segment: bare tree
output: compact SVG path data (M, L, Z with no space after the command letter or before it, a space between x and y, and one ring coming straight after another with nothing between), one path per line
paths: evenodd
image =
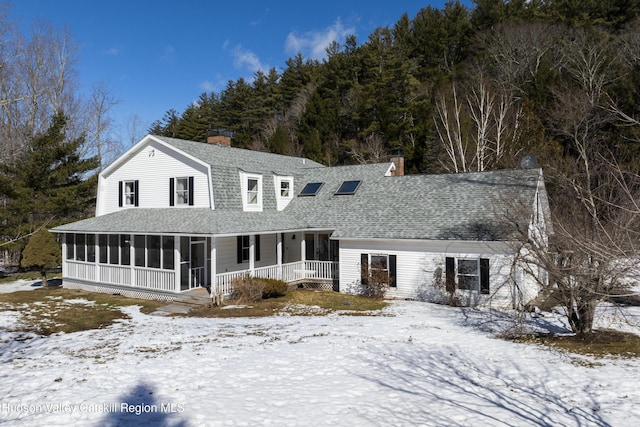
M118 138L114 136L114 125L110 114L114 108L121 102L113 96L107 84L101 81L93 86L91 93L87 102L87 127L88 143L85 148L88 154L96 154L100 163L99 170L116 158L123 150Z

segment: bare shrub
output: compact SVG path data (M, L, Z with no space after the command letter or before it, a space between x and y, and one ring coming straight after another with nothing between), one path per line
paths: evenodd
M233 280L232 285L233 291L232 298L238 302L245 303L258 301L262 299L265 286L264 282L261 280L253 278L249 276L245 276Z
M390 279L388 271L381 266L377 266L374 264L370 270L362 277L366 277L366 280L362 280L361 287L361 295L368 297L378 299L384 298L386 291L389 286Z

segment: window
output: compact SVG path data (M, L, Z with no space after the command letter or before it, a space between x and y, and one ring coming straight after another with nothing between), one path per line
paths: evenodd
M162 261L163 263L162 268L165 269L170 270L174 269L174 236L162 236Z
M457 273L458 283L458 288L464 290L477 290L479 282L479 271L478 260L459 259L458 262L458 269Z
M310 182L312 183L307 183L299 195L300 196L315 196L319 191L323 185L325 183L319 182Z
M285 198L290 198L291 196L291 187L290 189L291 183L292 182L284 180L280 182L280 197Z
M109 264L119 264L119 235L111 234L113 235L109 235L108 241L109 243Z
M452 257L446 257L446 286L448 291L453 290L457 287L458 289L468 291L474 291L486 294L490 294L489 275L489 259L485 258L474 259L462 258L456 259Z
M128 181L119 181L119 207L135 207L139 206L139 180L130 180Z
M361 183L361 181L359 180L355 180L351 181L344 181L336 192L335 194L338 195L350 195L355 194Z
M135 266L141 267L145 266L145 235L134 235L134 256Z
M244 172L240 172L241 185L243 208L246 211L262 211L263 201L263 193L262 176L257 174L249 174Z
M71 260L75 259L74 258L75 250L75 235L72 233L71 233L64 235L66 236L65 240L66 244L66 259Z
M243 236L237 236L237 263L239 264L249 262L250 258L250 236L245 235ZM260 258L260 235L256 235L254 241L254 260L259 262Z
M87 252L87 261L90 262L95 262L96 260L95 245L95 234L87 234L86 236Z
M103 264L107 264L108 262L108 250L107 252L108 244L108 235L104 234L100 234L98 237L99 247L99 262Z
M185 206L194 206L194 176L188 177L170 178L169 187L169 194L170 196L169 205L172 206L180 205Z
M128 234L120 235L120 265L130 265L131 240L131 236Z
M77 234L75 235L76 239L75 244L76 244L76 248L75 252L76 260L81 261L85 261L85 234Z
M147 236L147 268L160 268L161 256L160 258L161 246L161 240L160 236L150 235L152 236Z
M387 275L388 279L388 286L393 288L397 287L397 255L377 254L369 254L363 253L361 256L361 280L363 284L366 284L371 277L378 276L378 273Z
M258 197L259 193L258 184L258 179L249 178L247 181L247 205L258 205Z

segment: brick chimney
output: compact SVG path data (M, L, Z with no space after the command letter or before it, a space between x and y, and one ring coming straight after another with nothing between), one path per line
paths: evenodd
M404 152L400 149L393 149L390 153L390 161L394 164L396 169L391 174L391 176L404 176Z
M222 145L231 146L231 132L224 129L208 129L207 136L207 144L217 144Z

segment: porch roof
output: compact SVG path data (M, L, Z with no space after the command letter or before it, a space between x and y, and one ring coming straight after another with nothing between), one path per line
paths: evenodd
M255 234L271 232L281 232L308 228L302 222L295 219L296 215L284 215L280 212L239 212L235 211L186 208L182 209L169 208L157 209L137 209L128 209L59 226L52 229L53 232L98 233L178 234L199 235L212 235Z

